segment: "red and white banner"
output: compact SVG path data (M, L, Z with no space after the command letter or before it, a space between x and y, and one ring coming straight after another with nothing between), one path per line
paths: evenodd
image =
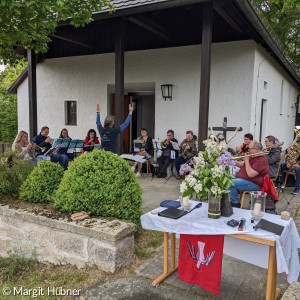
M206 235L187 235L181 234L180 237L179 256L178 267L178 276L180 280L193 284L197 284L206 290L217 295L220 295L220 288L222 265L224 235L218 235L214 236Z

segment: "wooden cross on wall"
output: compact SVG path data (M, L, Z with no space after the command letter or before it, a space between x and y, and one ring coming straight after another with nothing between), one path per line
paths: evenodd
M222 131L225 138L226 141L227 139L227 132L230 131L235 131L236 129L236 127L227 127L227 117L224 117L223 123L223 127L212 127L213 130L218 131ZM243 129L241 126L238 131L242 131Z

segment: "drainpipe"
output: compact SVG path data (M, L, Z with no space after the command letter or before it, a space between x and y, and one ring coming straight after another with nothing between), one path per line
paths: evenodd
M295 121L295 126L299 125L297 124L298 114L298 110L299 104L300 94L298 94L297 98L297 102L295 104L296 108Z

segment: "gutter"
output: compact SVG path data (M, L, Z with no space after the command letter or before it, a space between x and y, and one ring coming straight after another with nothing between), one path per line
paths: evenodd
M279 59L292 76L298 85L300 87L300 73L296 71L296 67L293 64L291 59L290 62L287 58L288 56L285 52L285 50L280 41L275 33L271 34L273 30L269 25L268 31L262 21L260 16L256 12L253 6L249 2L249 0L234 0L237 5L251 24L262 38Z

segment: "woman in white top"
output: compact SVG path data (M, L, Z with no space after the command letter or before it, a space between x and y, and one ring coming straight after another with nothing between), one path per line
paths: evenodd
M22 131L19 131L14 141L12 146L12 150L17 153L16 156L19 159L30 158L34 158L35 154L35 150L32 144L28 142L28 135L25 131L21 130Z

